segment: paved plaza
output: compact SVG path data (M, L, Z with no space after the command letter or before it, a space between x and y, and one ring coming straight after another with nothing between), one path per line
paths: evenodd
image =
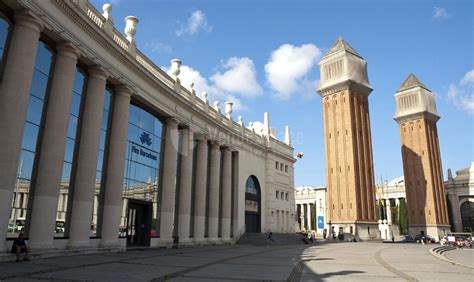
M373 243L338 243L327 244L261 247L236 245L175 249L146 249L115 253L106 253L90 255L81 255L57 258L34 259L30 262L0 262L0 281L34 281L38 280L79 281L224 281L246 280L253 281L271 280L278 281L332 281L336 280L351 281L381 281L459 281L469 281L473 279L474 269L465 266L455 265L435 257L428 252L434 245ZM474 268L474 249L448 251L447 258L457 261Z

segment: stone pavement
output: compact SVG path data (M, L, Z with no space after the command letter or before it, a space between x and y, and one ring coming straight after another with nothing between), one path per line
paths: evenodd
M173 249L152 249L136 250L119 253L105 253L90 255L81 255L58 258L48 258L19 263L13 262L0 263L0 281L35 281L39 280L76 281L161 281L165 280L178 281L260 281L264 280L287 281L356 281L360 280L371 281L377 280L392 281L470 281L474 277L472 269L452 264L434 257L427 252L432 246L411 244L360 243L322 243L311 245L259 247L242 245ZM466 259L472 259L473 252L466 251Z
M465 265L470 267L474 269L474 249L471 249L465 248L463 249L459 249L451 251L445 253L445 257L457 263Z

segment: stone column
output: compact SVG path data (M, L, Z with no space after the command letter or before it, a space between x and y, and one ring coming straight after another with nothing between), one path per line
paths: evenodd
M194 222L194 242L200 242L204 241L205 226L206 202L207 166L208 162L207 161L207 140L202 136L196 136L197 144L196 151L197 149L196 158L195 189Z
M3 77L0 92L0 134L2 137L0 140L0 250L6 250L5 240L8 230L8 222L11 209L12 198L16 180L23 133L35 62L38 40L43 27L40 21L30 13L25 11L21 11L15 14L15 22L10 37L8 57L4 63ZM8 135L8 139L3 137Z
M108 154L105 183L103 208L100 247L117 247L119 244L118 236L122 206L123 183L128 125L128 118L130 101L132 93L130 89L124 85L119 85L114 92L112 113L113 115L110 130L110 136L108 148Z
M386 214L387 220L387 224L390 225L392 224L391 212L391 208L390 199L386 199L385 202Z
M179 201L178 229L179 243L189 243L190 225L192 182L193 154L194 150L193 131L190 127L182 129L180 152L181 157L180 168L180 178Z
M209 241L218 241L218 233L219 211L219 206L220 194L219 196L220 164L221 156L218 142L213 141L210 145L210 158L209 189L209 208L208 233L208 237Z
M313 227L312 228L311 221L311 205L309 202L307 205L307 222L308 230L311 231Z
M233 201L232 214L232 235L235 241L241 233L238 233L244 230L239 228L239 219L243 223L243 227L245 227L245 212L238 212L240 211L239 207L239 203L245 202L245 189L243 193L239 193L239 154L238 150L233 152L232 177L232 192L233 196L232 203ZM242 207L243 211L245 208L245 204L243 204ZM242 201L240 198L242 195Z
M222 207L221 230L222 240L226 241L230 240L231 214L232 202L231 204L232 194L232 155L231 150L227 147L223 147L223 161L222 184Z
M69 116L72 98L72 92L74 83L78 53L75 48L65 42L57 45L57 50L47 106L42 139L39 157L35 188L34 189L33 210L31 214L31 220L29 228L29 243L31 248L40 249L44 249L53 248L54 233L61 181L61 177L65 151Z
M177 151L178 139L178 123L176 119L172 118L168 118L166 121L165 132L165 139L163 161L162 190L162 195L160 219L160 242L163 244L167 244L172 242L174 223L175 200L176 188Z
M85 246L89 246L90 229L94 203L94 194L96 182L96 176L98 157L103 110L104 98L104 94L106 87L106 74L98 67L88 69L88 73L86 94L82 122L79 147L78 150L72 207L71 214L71 219L68 246L72 248Z

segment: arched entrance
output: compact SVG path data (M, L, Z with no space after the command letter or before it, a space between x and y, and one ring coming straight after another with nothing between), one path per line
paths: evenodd
M260 186L258 180L255 176L252 175L248 177L246 182L245 205L245 224L247 233L261 233L261 218L260 214L261 210L261 193Z
M464 203L461 206L461 215L462 221L463 231L468 232L472 232L474 229L474 202L469 201Z

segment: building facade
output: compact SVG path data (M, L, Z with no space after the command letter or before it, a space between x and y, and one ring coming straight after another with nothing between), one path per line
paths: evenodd
M433 94L411 73L395 94L396 108L395 119L399 125L402 156L408 207L409 229L413 234L426 234L436 238L445 234L449 227L448 212L443 183L442 169L438 137L436 122L440 119L437 111Z
M382 239L386 240L390 240L392 236L398 238L400 235L408 233L408 226L406 218L407 217L406 210L406 197L404 176L400 176L390 181L386 181L381 185L376 185L376 194L379 223L379 229Z
M0 1L0 239L5 250L12 237L23 231L33 249L100 247L121 248L128 246L169 246L176 242L187 244L234 242L245 232L292 231L294 214L293 181L294 158L289 133L283 142L276 139L266 114L263 128L244 127L242 117L234 122L231 102L226 103L224 113L219 107L219 102L210 107L206 92L198 98L193 88L182 86L179 79L180 60L172 60L171 77L140 52L135 41L138 19L132 16L126 17L125 37L114 27L110 4L105 4L101 13L87 1L38 0L34 1ZM282 196L275 200L275 192Z
M474 162L471 162L470 167L456 171L456 176L453 178L450 168L448 171L448 180L444 182L444 185L447 196L450 212L451 210L450 218L450 222L453 230L457 232L474 232Z
M322 237L325 228L328 235L329 231L327 224L326 215L327 208L326 207L326 188L324 187L302 186L295 189L294 193L296 208L297 225L296 229L301 232L307 232L314 233L318 237Z
M375 214L375 190L368 97L372 89L368 81L367 63L358 53L340 37L324 56L319 64L321 76L318 92L322 98L325 148L328 215L328 225L336 229L336 233L341 232L353 234L364 240L379 238Z

